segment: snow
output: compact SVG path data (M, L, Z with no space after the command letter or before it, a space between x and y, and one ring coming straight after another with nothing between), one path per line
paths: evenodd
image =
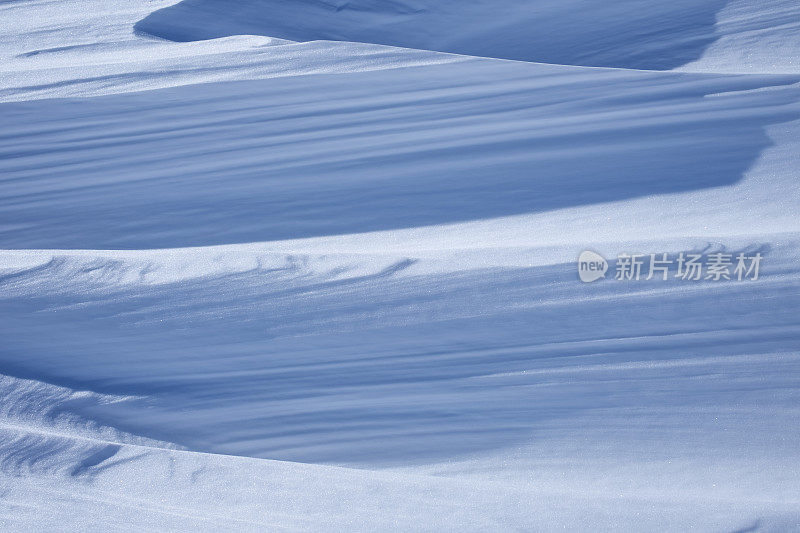
M565 64L666 69L691 61L714 37L715 13L725 4L724 0L658 2L635 0L621 0L611 3L588 0L539 0L533 3L510 0L480 0L467 3L451 0L397 0L378 2L367 0L244 0L233 11L226 2L218 0L188 0L153 13L137 24L137 30L175 41L189 41L241 34L269 35L294 41L331 40L365 42L509 59Z
M450 64L179 87L157 93L137 92L62 103L54 100L5 104L1 170L8 181L0 216L12 229L0 232L6 246L48 248L156 248L224 244L368 232L500 217L734 184L770 143L766 128L799 118L797 76L702 76L572 68L475 60ZM42 142L59 147L42 155ZM794 178L794 168L786 168L786 180Z
M800 5L790 0L769 0L768 2L756 3L745 0L731 0L717 15L717 21L715 25L715 39L697 60L681 67L685 70L700 71L773 73L786 72L798 72L800 68L800 40L797 36L800 29Z
M608 3L595 0L473 0L469 2L443 0L243 0L233 9L224 0L187 0L154 12L135 25L138 30L174 41L193 41L243 34L266 35L294 41L336 40L374 43L479 56L563 64L666 70L698 60L698 70L797 72L798 31L800 8L794 0L675 0L668 2L649 0L616 0Z
M793 2L553 2L305 1L109 1L43 0L0 4L0 522L7 530L474 530L787 531L800 528L798 448L800 433L800 187L800 93L798 9ZM575 259L586 248L613 259L621 252L763 254L758 281L578 281Z

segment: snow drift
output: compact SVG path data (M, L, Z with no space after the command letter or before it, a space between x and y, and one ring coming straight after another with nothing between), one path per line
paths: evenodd
M469 2L430 0L335 0L329 1L245 0L232 9L229 3L217 0L188 0L150 15L135 26L138 30L172 40L182 41L204 39L240 34L266 35L297 41L321 40L358 41L518 60L638 68L668 69L699 58L704 48L714 40L715 15L725 4L725 0L665 2L626 0L611 3L592 0L538 0L534 2L485 0Z
M718 76L595 70L477 60L432 66L186 87L71 102L41 101L5 104L0 169L8 179L0 183L1 244L7 248L144 248L194 246L345 234L508 216L735 184L771 142L765 128L798 117L797 76Z
M796 53L800 46L797 32L800 19L800 7L790 0L770 0L756 4L745 0L680 0L668 2L649 0L617 0L613 2L594 0L481 0L468 2L445 0L244 0L233 7L223 0L186 0L151 14L135 26L140 31L175 41L189 41L243 34L263 35L296 41L331 40L365 42L499 58L552 63L666 70L701 59L708 48L723 40L712 52L712 60L705 59L705 67L733 56L726 66L735 70L744 64L784 71L797 71Z
M800 434L800 187L800 86L796 2L468 2L258 2L69 0L0 3L0 513L0 528L11 530L473 530L788 531L800 528L798 441ZM586 248L609 258L611 279L619 252L762 254L759 280L578 281L574 259ZM374 44L385 43L526 60L682 70L662 72L506 61Z

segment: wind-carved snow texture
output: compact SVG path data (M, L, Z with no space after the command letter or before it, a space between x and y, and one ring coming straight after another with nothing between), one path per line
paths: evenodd
M234 10L222 0L185 0L155 12L136 24L137 30L174 41L193 41L241 34L264 35L300 42L321 40L356 41L480 56L547 63L666 70L699 60L706 70L797 72L798 30L800 23L800 6L791 0L772 0L756 3L746 0L682 0L667 2L632 0L601 1L595 0L482 0L467 2L446 0L381 1L367 0L244 0Z
M150 92L86 99L66 106L59 101L6 104L0 170L9 180L0 207L0 218L9 230L0 232L4 247L135 248L194 246L353 233L490 218L734 184L770 143L765 127L798 118L799 76L698 76L617 71L587 71L484 61L367 72L173 88L153 98ZM57 143L58 148L42 156L41 142ZM180 112L163 101L181 101ZM68 132L52 124L69 124Z
M375 1L369 0L245 0L232 10L227 2L219 0L186 0L150 15L136 25L137 30L175 41L192 41L244 34L265 35L296 41L331 40L365 42L498 58L552 63L666 70L698 59L706 47L715 40L714 28L717 12L725 6L727 0L680 0L669 2L626 0L607 2L592 0L482 0L467 2L448 0Z
M798 7L792 2L447 2L117 1L10 2L0 5L0 453L0 527L9 530L461 530L790 531L800 528L798 439L800 431L800 188L800 93ZM618 253L762 254L757 281L613 280ZM574 260L587 248L611 260L607 280L580 283Z

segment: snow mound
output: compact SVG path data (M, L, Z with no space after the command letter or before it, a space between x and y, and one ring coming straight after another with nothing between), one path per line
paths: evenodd
M178 4L153 13L136 25L137 30L174 41L200 40L239 34L258 34L296 41L333 40L366 42L490 57L550 63L654 69L669 69L699 58L706 47L714 41L716 16L727 0L677 0L670 2L655 0L618 0L614 2L591 0L481 0L466 2L455 0L245 0L232 4L223 0L186 0Z
M326 40L358 41L490 57L551 63L664 70L695 63L693 70L783 72L797 72L800 47L800 5L792 0L769 0L754 2L747 0L681 0L666 2L655 0L618 0L611 2L592 0L481 0L464 3L456 0L417 0L395 1L361 0L246 0L233 4L220 0L187 0L154 13L137 24L137 30L171 40L188 41L240 34L266 35L295 41Z

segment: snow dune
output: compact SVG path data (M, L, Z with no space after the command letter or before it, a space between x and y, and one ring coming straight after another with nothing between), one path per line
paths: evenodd
M46 479L59 479L62 486L89 486L80 500L61 496L90 516L102 512L125 521L129 504L141 511L133 523L146 524L166 510L186 515L176 523L214 528L233 518L237 527L335 528L398 521L402 529L438 525L449 528L598 527L735 529L757 522L780 527L795 519L798 479L793 468L797 430L798 243L782 236L765 236L730 241L735 250L760 248L768 258L761 282L721 285L685 282L578 285L571 264L547 264L546 257L572 257L569 248L542 254L533 249L414 256L304 253L300 241L291 255L264 247L115 252L4 252L7 264L18 264L2 281L4 366L15 375L126 397L111 403L58 404L61 412L79 411L104 428L173 443L188 451L139 449L119 438L90 445L16 426L2 431L34 441L7 476L29 464L25 483L12 483L14 498L33 498ZM702 241L636 244L670 250L705 249ZM360 470L331 469L318 463L353 466ZM257 462L252 456L300 463ZM212 501L219 487L226 487L222 501Z
M797 69L797 6L792 2L509 2L350 1L140 2L15 1L0 5L0 465L0 527L10 530L466 530L787 531L800 528L798 450L800 426L800 211L800 76ZM577 279L574 260L587 247L612 259L622 252L762 253L764 260L758 281L602 281L584 286Z
M666 70L699 60L701 67L735 71L767 68L774 72L798 72L800 8L793 0L769 0L757 2L746 0L676 0L669 2L650 0L618 0L611 2L596 0L475 0L468 2L453 0L243 0L233 9L223 0L185 0L153 13L136 25L137 30L175 41L191 41L245 34L263 35L296 41L331 40L364 42L498 58L564 64Z
M766 127L798 118L798 76L721 76L632 72L474 60L451 64L185 87L72 101L33 101L5 105L0 164L4 178L0 185L0 244L7 248L153 248L210 245L365 232L508 216L735 184L771 142Z

